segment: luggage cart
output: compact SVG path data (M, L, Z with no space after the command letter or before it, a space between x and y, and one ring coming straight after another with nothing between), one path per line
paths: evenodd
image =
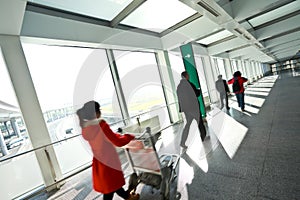
M151 133L151 130L148 126L142 134L125 146L124 145L126 155L133 172L130 177L128 190L135 192L136 189L139 183L144 183L145 185L149 185L155 188L160 190L160 194L162 195L162 199L166 200L169 199L170 193L170 184L174 181L177 176L176 173L176 169L179 159L179 155L175 154L161 154L160 156L156 150L154 137Z

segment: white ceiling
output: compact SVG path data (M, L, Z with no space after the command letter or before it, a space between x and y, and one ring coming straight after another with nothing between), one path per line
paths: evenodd
M51 43L62 44L66 42L76 41L81 44L90 44L95 46L116 47L145 48L170 50L188 42L198 43L207 48L208 53L213 56L224 56L235 59L248 59L271 63L293 58L299 50L300 38L300 0L191 0L90 0L78 0L74 1L68 0L0 0L0 33L5 34L20 35L27 40L32 40L36 37L41 42L40 38L48 39ZM8 21L8 17L13 20Z

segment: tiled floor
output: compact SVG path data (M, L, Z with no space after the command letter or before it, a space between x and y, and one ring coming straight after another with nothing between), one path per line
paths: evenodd
M187 143L189 147L186 153L182 155L178 167L178 177L171 186L171 199L198 200L222 199L227 200L233 199L285 200L300 199L300 130L300 77L297 72L288 72L274 76L266 77L248 87L245 98L246 104L246 112L241 112L237 105L234 96L230 102L231 109L227 112L216 109L208 114L208 129L210 136L202 144L197 129L193 123ZM92 190L90 168L68 181L61 189L53 194L41 194L32 198L33 200L40 199L102 199L101 195ZM163 132L162 137L161 151L180 153L179 141L183 123ZM141 194L141 200L159 199L159 192L141 184L138 189ZM120 199L116 194L114 199Z

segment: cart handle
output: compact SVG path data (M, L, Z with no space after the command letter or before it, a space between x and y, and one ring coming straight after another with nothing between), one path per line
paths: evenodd
M139 136L134 139L138 139L137 140L144 138L144 137L147 133L151 138L151 128L150 127L146 127L146 128L143 133Z

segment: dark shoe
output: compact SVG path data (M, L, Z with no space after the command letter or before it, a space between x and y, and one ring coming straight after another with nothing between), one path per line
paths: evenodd
M125 199L128 200L139 200L140 196L140 195L135 193L131 193L129 197L130 198Z
M245 113L245 109L241 109L243 113L244 111Z

